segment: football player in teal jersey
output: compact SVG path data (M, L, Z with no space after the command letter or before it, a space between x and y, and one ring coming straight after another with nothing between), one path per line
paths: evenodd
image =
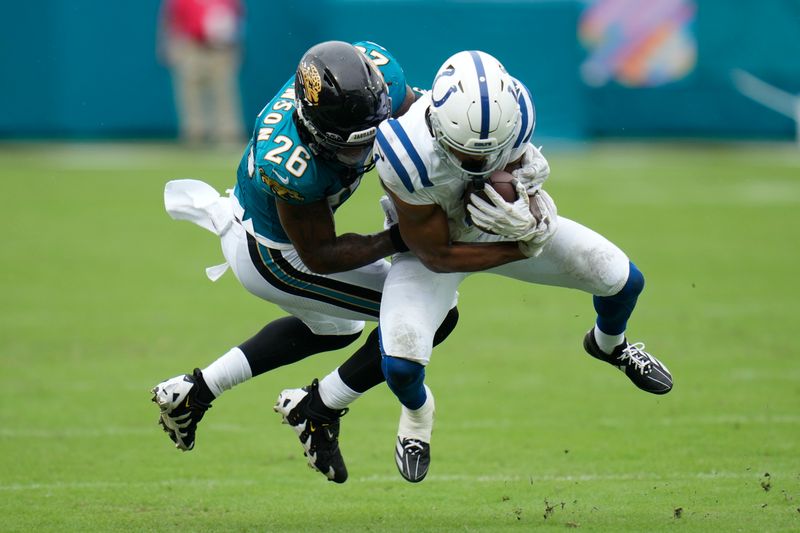
M401 67L387 50L372 42L358 42L353 48L369 59L358 58L362 75L328 84L323 79L326 74L323 64L336 52L335 47L328 45L319 52L308 54L300 64L296 76L288 81L258 116L253 135L240 163L235 195L243 209L242 220L252 222L255 235L274 246L294 243L295 247L306 245L311 248L304 258L305 264L319 274L352 269L352 263L362 263L362 259L340 249L327 258L318 243L307 243L286 234L299 222L286 223L296 215L304 220L319 213L307 210L335 211L355 190L363 174L373 166L370 156L377 124L390 116L398 117L414 102L414 93L407 84ZM368 84L359 97L347 95L365 80ZM364 248L359 241L360 252L352 253L374 255L374 249ZM306 209L294 210L288 206L304 205ZM278 215L280 205L288 207ZM354 87L342 85L349 81Z
M239 164L235 189L228 197L221 197L211 186L196 180L171 180L165 188L165 206L173 218L190 220L220 236L226 263L207 270L210 278L217 279L229 266L247 291L282 308L291 315L271 322L250 339L226 352L207 367L159 383L151 390L161 411L159 421L178 449L186 451L194 448L196 427L211 404L224 391L255 376L318 353L342 348L357 340L367 321L377 321L383 283L390 267L386 257L407 249L395 226L375 234L336 234L334 212L354 193L364 173L373 167L371 152L379 123L392 116L399 116L413 103L414 95L399 64L388 51L374 43L328 41L312 47L303 55L293 79L288 81L258 115L252 136ZM338 446L339 419L362 393L383 381L377 330L373 330L355 354L332 373L285 398L275 408L298 435L311 466L339 484L347 480L347 471ZM458 314L454 306L439 328L437 343L444 339L455 326Z

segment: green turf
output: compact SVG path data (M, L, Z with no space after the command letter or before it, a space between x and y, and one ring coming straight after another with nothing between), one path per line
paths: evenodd
M590 531L796 531L800 529L800 370L796 325L800 315L797 265L800 254L800 153L792 146L707 145L703 146L619 145L562 148L549 152L553 173L548 187L562 214L589 225L622 246L645 273L648 282L629 332L670 365L676 389L663 398L637 391L622 374L584 355L579 343L593 319L590 297L577 292L522 284L486 275L471 276L461 288L461 323L450 339L435 352L427 377L438 398L431 474L418 486L402 481L393 463L393 441L399 407L383 385L360 400L344 420L341 442L352 478L338 487L305 467L299 444L270 408L279 390L323 376L348 355L347 351L321 355L250 381L220 398L201 425L196 450L177 452L157 425L148 389L161 380L206 364L282 313L243 291L229 273L215 285L205 279L203 268L222 261L216 237L188 223L171 221L162 207L163 183L173 177L202 177L221 190L231 185L239 152L186 152L166 145L59 145L0 145L0 169L5 227L0 256L0 531L520 531L574 528ZM339 230L374 231L381 226L375 179L370 179L341 213Z

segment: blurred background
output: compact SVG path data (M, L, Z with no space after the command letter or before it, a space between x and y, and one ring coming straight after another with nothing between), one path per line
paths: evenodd
M439 64L452 53L464 49L483 49L502 60L510 72L530 86L539 112L537 136L570 139L664 137L743 139L794 139L797 103L791 95L800 91L800 3L795 0L745 0L734 4L725 0L486 0L318 0L309 3L266 0L243 0L240 83L241 117L236 117L247 130L257 113L293 72L301 54L312 45L322 40L373 40L389 49L404 66L410 84L427 88ZM6 4L0 35L0 65L3 112L0 116L0 137L7 139L70 139L175 138L179 128L170 72L158 52L161 0L121 3L90 0L43 0Z

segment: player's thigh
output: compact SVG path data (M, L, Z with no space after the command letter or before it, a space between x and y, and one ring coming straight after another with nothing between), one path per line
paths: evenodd
M625 253L602 235L570 219L559 217L559 225L557 231L538 257L506 264L490 270L490 272L529 282L578 289L595 295L604 296L616 294L626 282L629 271L629 260Z
M255 296L275 304L302 320L317 334L345 334L361 331L364 321L376 321L378 317L383 283L389 270L389 264L382 260L356 270L330 275L317 275L306 268L294 250L280 251L259 246L238 224L222 237L223 253L242 286Z
M427 269L416 257L409 253L396 255L385 283L380 315L380 324L381 346L385 354L410 360L426 365L431 355L434 334L448 312L457 302L457 289L466 274L458 273L435 273Z

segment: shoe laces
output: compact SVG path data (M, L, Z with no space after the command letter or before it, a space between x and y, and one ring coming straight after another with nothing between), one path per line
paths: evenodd
M421 454L424 450L424 447L422 441L415 439L409 438L404 440L403 447L405 454L413 456Z
M639 342L632 344L627 344L618 357L620 361L626 364L630 363L640 374L645 374L652 362L650 356L644 350L645 346L644 343Z

